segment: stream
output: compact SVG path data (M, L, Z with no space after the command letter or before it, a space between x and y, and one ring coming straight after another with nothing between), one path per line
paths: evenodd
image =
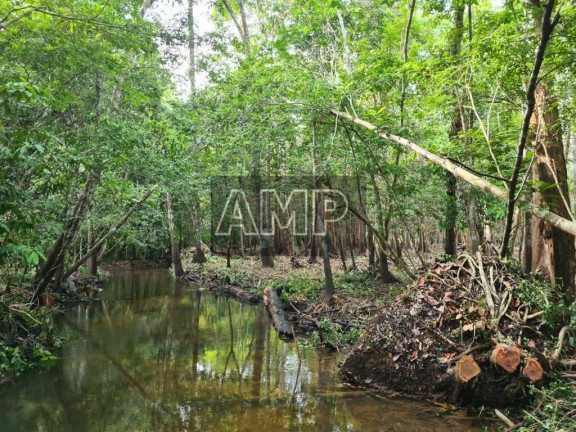
M113 431L243 431L251 432L300 431L407 431L414 432L453 431L482 431L482 426L461 412L442 416L438 406L396 398L390 399L343 387L337 377L338 354L313 348L300 339L300 346L277 338L263 306L248 306L226 298L213 295L184 283L172 281L167 270L118 271L107 281L98 301L77 307L57 318L70 340L61 351L61 359L48 368L34 370L0 387L0 431L68 431L72 432Z

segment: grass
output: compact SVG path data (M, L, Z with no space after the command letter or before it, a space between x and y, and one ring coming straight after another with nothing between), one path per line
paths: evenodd
M226 268L226 257L207 255L208 262L201 265L191 263L192 251L187 251L182 255L185 269L205 276L216 275L230 284L238 286L254 294L261 294L265 286L271 285L281 292L285 300L300 301L306 301L315 300L321 297L324 284L324 273L322 261L310 265L305 259L300 260L303 268L294 268L289 257L283 256L275 256L273 268L265 268L261 266L260 258L256 256L236 257L231 259L230 268ZM367 258L361 257L356 259L359 270L349 273L345 272L339 259L331 259L333 275L337 293L355 296L367 296L373 293L375 287L382 285L367 270Z

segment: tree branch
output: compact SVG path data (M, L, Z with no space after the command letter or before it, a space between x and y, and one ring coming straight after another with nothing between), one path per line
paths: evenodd
M7 21L3 20L0 24L0 30L5 28L14 23L22 19L31 14L35 11L39 9L37 8L33 8ZM9 13L7 16L11 15ZM23 9L25 8L20 8Z
M115 225L111 227L107 234L106 234L84 255L75 262L72 265L64 275L63 280L65 280L69 277L85 262L95 253L97 252L107 239L115 233L128 219L150 196L156 189L158 185L155 185L135 204L127 212Z
M408 140L390 133L379 131L378 128L370 123L334 109L330 109L329 113L339 118L342 118L373 131L383 138L397 143L452 173L457 177L490 194L503 199L508 198L508 192L469 172L446 159L438 156L428 151L414 143ZM523 200L518 200L522 205L524 210L541 219L558 229L564 232L571 234L576 235L576 222L568 220L557 215L545 208L541 208L536 206L529 201Z

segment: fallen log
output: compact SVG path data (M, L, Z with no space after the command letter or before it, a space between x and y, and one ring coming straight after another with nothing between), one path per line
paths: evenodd
M290 339L294 337L292 327L286 318L279 298L277 293L270 285L264 288L264 303L272 319L273 324L280 338L285 338Z
M520 364L521 360L521 350L514 346L510 346L503 344L498 344L491 354L491 362L499 366L503 369L508 373L514 373L517 369Z

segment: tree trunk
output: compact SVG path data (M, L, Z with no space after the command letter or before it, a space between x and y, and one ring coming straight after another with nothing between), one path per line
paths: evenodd
M83 256L74 262L64 275L64 279L66 279L82 265L87 260L92 256L96 256L99 250L103 247L102 251L105 253L107 240L125 223L135 210L136 211L147 200L157 187L158 186L153 186L136 204L132 206L120 220L113 226L110 229L101 239L97 241L91 249ZM99 255L96 261L99 262L103 259L103 254L101 258Z
M367 231L368 255L369 269L374 269L375 267L375 253L374 236L372 231L369 227Z
M339 254L342 262L343 268L344 271L347 272L346 256L343 238L341 228L339 224L338 227L338 238Z
M540 82L535 91L538 134L535 143L536 162L533 172L534 181L556 186L535 192L533 198L533 205L541 207L547 207L557 215L567 219L571 219L570 204L570 194L568 186L568 179L561 132L560 127L560 119L556 100L546 84ZM532 272L541 271L547 275L553 285L559 278L564 288L565 300L570 303L575 299L574 279L576 274L576 265L574 239L574 235L568 234L539 219L534 218L532 224Z
M456 177L451 172L445 171L446 181L446 203L445 226L445 237L444 252L448 255L456 255L457 251L457 232L456 228L457 214L457 205L456 201L457 183Z
M576 133L574 133L571 137L572 163L571 161L572 167L572 184L576 184ZM576 214L576 188L574 189L573 204L573 213Z
M555 5L555 0L549 0L544 4L539 0L528 0L533 4L535 31L540 40L536 50L534 63L529 81L525 91L526 101L526 108L524 115L514 168L510 180L508 190L506 224L502 243L501 254L502 257L506 257L509 253L509 242L512 228L514 208L518 200L516 196L518 183L521 169L523 164L524 154L536 105L536 92L539 85L539 76L541 67L543 63L547 46L560 17L558 13L552 18Z
M263 294L264 303L272 319L274 327L281 338L293 338L292 328L285 316L283 308L277 293L271 286L267 286L264 290L264 296Z
M180 249L174 223L174 219L172 201L170 194L166 192L167 215L168 223L171 245L171 249L172 263L174 268L174 272L176 277L180 277L184 276L184 271L182 265L180 254Z
M481 241L479 233L482 232L478 219L478 206L477 204L476 191L471 191L468 209L467 213L468 219L468 240L467 244L469 253L474 254L478 251L481 245Z
M250 36L247 21L247 16L245 6L242 0L238 0L238 4L240 12L241 18L241 22L238 18L237 14L235 13L228 0L222 0L222 1L231 17L237 30L239 34L242 39L246 53L249 54L250 52Z
M190 65L189 63L189 68L190 94L192 98L195 95L196 89L196 67L195 44L194 14L193 4L193 0L188 0L187 14L188 34L188 46Z
M354 254L354 250L353 246L351 233L349 231L349 223L347 223L347 227L346 238L347 240L350 253L351 261L351 265L350 269L353 270L357 270L357 267ZM347 221L350 222L350 220Z
M323 302L327 303L331 300L334 295L334 285L331 266L329 254L329 250L331 246L331 240L327 230L326 230L322 219L325 215L319 215L317 219L319 231L322 233L322 239L321 246L325 279L325 289L323 298Z
M388 237L387 227L385 221L384 221L382 204L380 192L374 173L371 173L377 214L378 228L381 233L385 241ZM389 271L388 257L385 251L386 245L380 244L378 250L378 254L380 274L381 277L384 282L390 282L396 280ZM390 215L391 210L389 208L388 214Z
M200 205L198 197L195 202L194 213L194 226L195 246L196 248L191 262L200 264L205 263L207 260L204 253L202 249L201 228L201 212Z
M62 232L49 251L45 262L40 268L36 277L37 284L35 293L33 297L33 301L37 301L44 292L54 276L56 276L54 283L57 288L63 283L63 268L65 264L65 258L69 248L72 243L87 212L95 193L100 180L100 171L91 171L86 181L83 193L79 197L70 217L67 219Z
M456 199L457 189L457 181L456 176L452 173L446 170L446 203L445 226L445 254L450 255L456 255L457 251L457 215L458 211ZM463 36L464 17L465 3L453 0L454 25L450 50L451 55L456 58L460 56ZM463 126L461 114L461 104L457 101L452 118L452 122L449 137L451 141L458 140L458 136L463 130Z
M93 253L88 259L86 264L88 276L97 276L97 267L98 263L97 258L97 253ZM88 236L87 243L88 251L94 247L94 236L92 224L90 221L88 224Z

